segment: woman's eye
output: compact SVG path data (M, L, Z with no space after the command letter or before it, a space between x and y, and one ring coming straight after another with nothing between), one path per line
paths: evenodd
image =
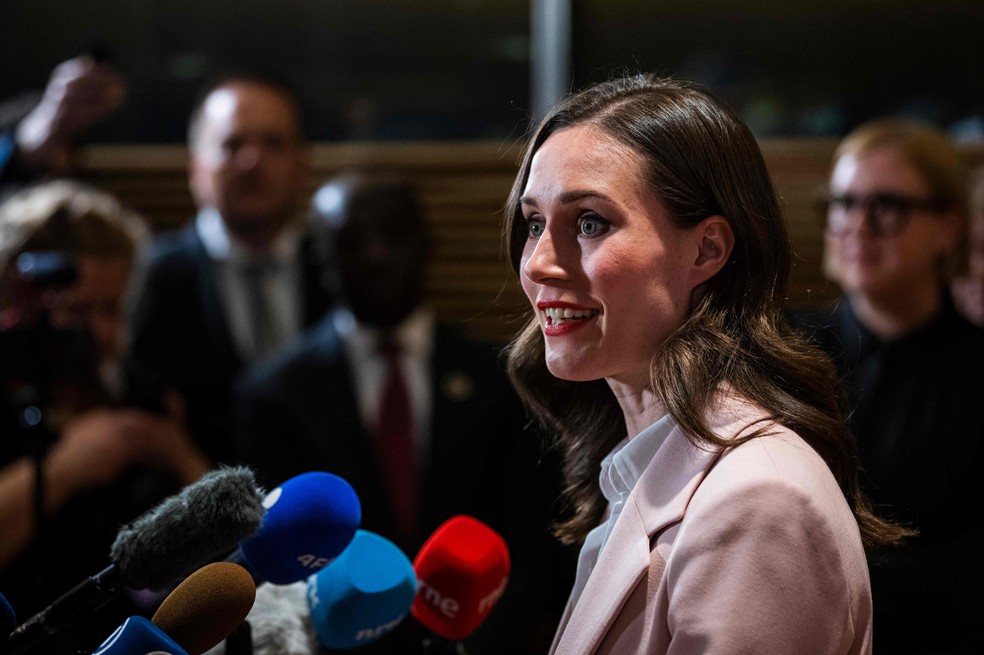
M605 233L608 229L608 222L596 215L584 215L579 221L579 230L582 235L588 237L595 237Z
M544 226L542 219L532 218L527 220L528 233L530 238L537 238L543 234Z

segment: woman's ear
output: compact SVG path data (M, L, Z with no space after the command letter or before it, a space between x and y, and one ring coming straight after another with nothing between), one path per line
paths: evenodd
M730 224L723 216L715 215L705 219L695 227L695 235L697 239L698 253L692 270L694 277L692 281L695 287L707 281L722 269L729 259L734 248L735 238Z

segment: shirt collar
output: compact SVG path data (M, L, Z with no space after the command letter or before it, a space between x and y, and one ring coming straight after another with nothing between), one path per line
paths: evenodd
M195 229L207 252L213 260L246 263L257 259L256 251L239 242L229 231L217 210L207 207L198 213L195 220ZM284 229L262 257L279 264L287 264L291 262L296 253L303 235L303 227L297 224L292 224Z
M422 358L428 356L432 347L432 336L434 328L435 318L431 310L423 307L418 309L391 330L404 352L414 357ZM366 353L374 353L382 332L379 328L359 322L347 307L340 307L332 315L333 324L339 335L359 352Z
M632 490L676 424L670 414L666 414L633 438L621 441L603 460L601 466L600 484L602 492L608 502L614 502Z

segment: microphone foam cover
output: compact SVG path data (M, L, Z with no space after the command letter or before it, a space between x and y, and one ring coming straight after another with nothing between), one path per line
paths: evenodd
M199 655L220 643L236 629L246 617L253 605L256 589L251 575L241 566L227 562L216 562L202 567L179 584L164 600L154 615L152 621L186 649L190 655Z
M162 651L172 655L189 655L185 650L159 628L143 616L131 616L120 626L94 651L93 655L126 655L143 654L158 651Z
M349 483L337 475L324 472L307 472L291 478L267 495L263 502L266 513L258 531L240 544L242 555L253 575L275 584L288 584L305 579L325 566L341 553L352 540L361 521L361 505L356 493Z
M327 648L346 649L365 645L387 634L405 618L414 600L416 589L416 578L412 564L407 556L392 542L372 532L359 529L350 545L329 565L308 579L308 601L312 623L319 642Z
M434 633L451 640L461 640L471 634L484 620L495 606L505 589L510 571L510 560L508 548L503 538L490 527L473 517L461 515L451 518L439 527L423 545L413 563L420 588L410 612L419 622Z
M111 558L119 567L124 578L132 587L159 590L182 578L205 563L226 554L259 528L263 517L262 494L257 490L254 473L247 467L225 467L207 473L202 478L147 512L119 531L110 551Z
M307 581L300 581L287 585L262 584L257 589L256 600L246 619L251 629L253 651L254 655L310 655L320 652L310 619L307 597Z
M16 616L12 607L4 596L0 593L0 647L5 643L16 625Z

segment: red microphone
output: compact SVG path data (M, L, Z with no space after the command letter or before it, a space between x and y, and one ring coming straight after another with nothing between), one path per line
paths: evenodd
M418 581L418 591L410 613L425 627L446 640L460 641L469 635L484 621L500 599L508 582L510 563L508 547L502 537L487 525L470 516L458 515L445 522L430 536L420 550L414 562L414 568Z

